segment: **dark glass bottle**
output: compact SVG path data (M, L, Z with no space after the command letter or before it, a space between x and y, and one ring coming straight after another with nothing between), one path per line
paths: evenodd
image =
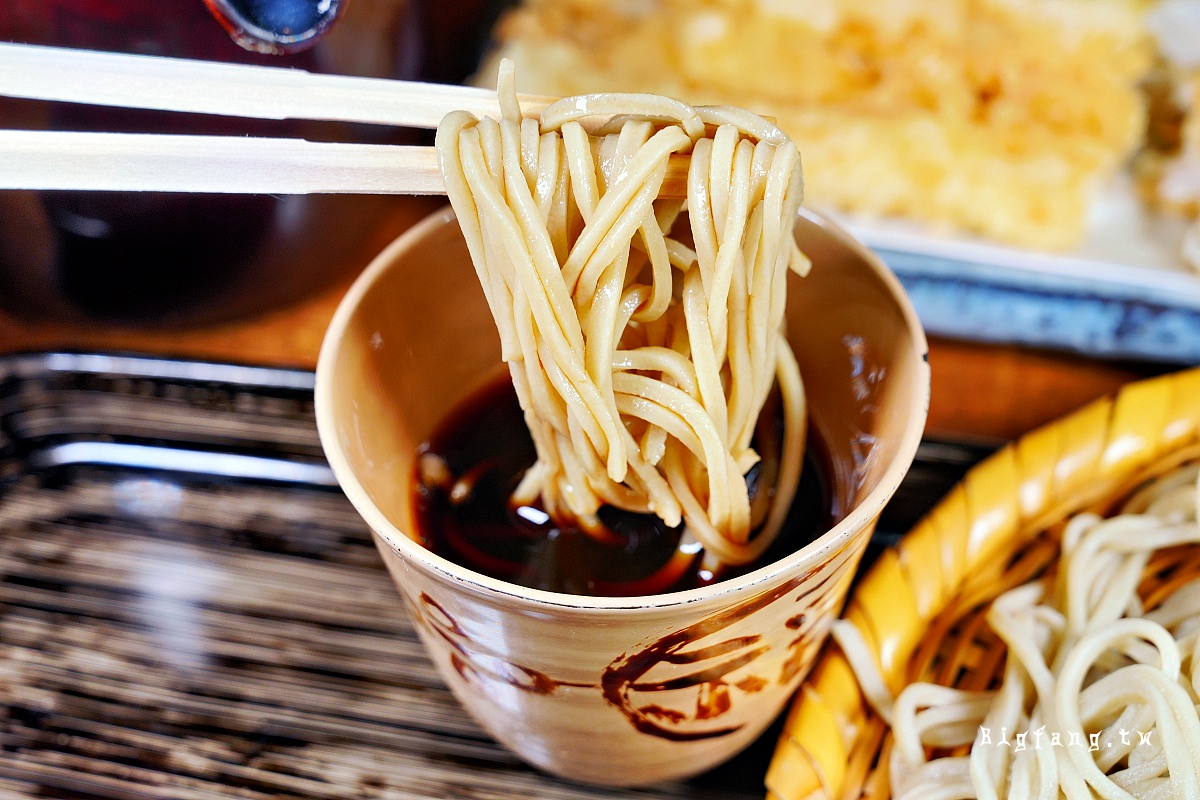
M292 196L111 192L26 192L0 191L0 303L8 313L129 325L185 326L232 318L301 298L364 265L380 245L378 232L402 198L373 196ZM487 22L471 4L420 3L415 0L10 0L0 5L0 40L297 68L317 72L455 82L468 72ZM0 98L0 126L8 128L160 132L297 137L320 140L404 143L425 142L421 134L378 126L315 122L251 120ZM456 15L432 10L443 5L456 5Z

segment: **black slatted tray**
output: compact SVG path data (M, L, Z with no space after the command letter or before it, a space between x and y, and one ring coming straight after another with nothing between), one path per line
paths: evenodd
M619 792L571 784L529 769L498 746L462 711L426 657L364 526L338 489L322 456L313 419L312 372L95 353L35 353L0 358L0 798L120 799L291 798L762 798L762 779L778 728L731 762L697 779ZM886 547L992 448L986 445L928 441L881 525L872 548Z

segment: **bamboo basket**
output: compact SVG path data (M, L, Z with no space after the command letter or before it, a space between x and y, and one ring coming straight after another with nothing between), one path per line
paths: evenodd
M992 688L1004 666L1005 648L983 622L983 613L992 598L1043 573L1058 556L1057 526L1081 511L1107 512L1144 481L1200 456L1200 367L1130 384L1112 397L1100 399L1015 441L976 465L901 541L873 564L851 596L843 616L860 631L893 695L913 681L929 681L964 689ZM889 798L886 752L891 738L886 723L873 712L840 649L831 640L793 701L765 778L768 800ZM1141 586L1148 602L1200 572L1200 548L1188 547L1161 552L1147 570Z

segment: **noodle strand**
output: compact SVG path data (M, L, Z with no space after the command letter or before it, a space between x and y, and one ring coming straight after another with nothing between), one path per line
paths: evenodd
M439 128L436 142L448 192L485 292L538 456L513 495L525 503L537 499L554 518L606 537L597 514L603 505L659 516L667 525L684 524L683 547L703 546L706 563L745 564L760 556L780 532L799 481L807 422L803 382L783 329L786 273L808 268L792 234L804 186L795 146L767 120L737 109L693 107L676 100L651 95L601 94L559 100L534 119L521 117L512 67L506 61L498 73L501 120L450 114ZM769 511L754 513L746 473L761 460L754 448L760 414L775 389L782 400L783 441L771 443L773 484L757 488L768 495ZM681 153L691 158L686 201L659 199L669 159Z

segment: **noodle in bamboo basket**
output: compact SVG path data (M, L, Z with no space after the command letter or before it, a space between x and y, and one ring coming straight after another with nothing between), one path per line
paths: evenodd
M1012 443L976 466L895 548L879 557L852 596L834 636L793 702L766 778L770 798L1189 797L1200 796L1200 721L1196 713L1200 671L1200 529L1197 525L1197 462L1200 458L1200 368L1134 383Z

